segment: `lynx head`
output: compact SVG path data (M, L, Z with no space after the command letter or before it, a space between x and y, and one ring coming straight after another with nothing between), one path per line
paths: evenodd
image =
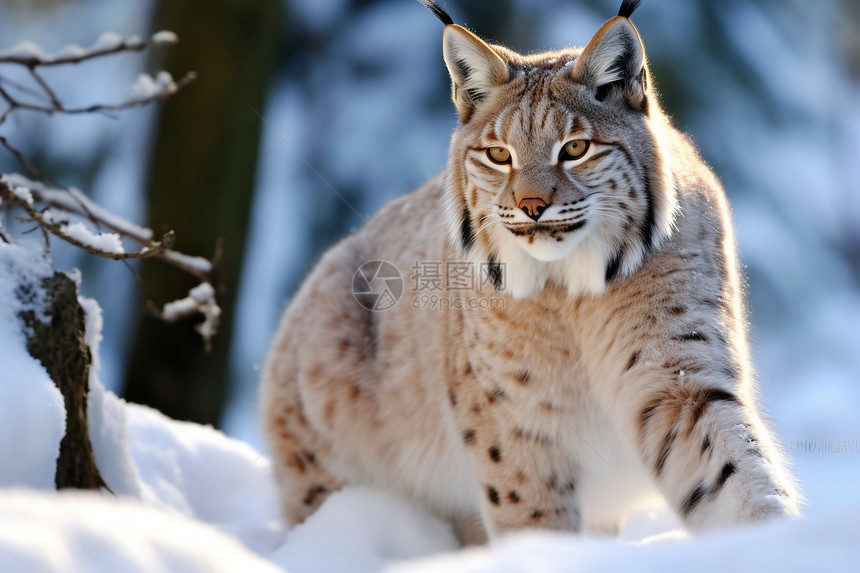
M449 225L455 241L470 258L504 264L506 288L517 299L537 292L550 282L565 286L572 296L601 293L611 279L631 274L641 266L647 254L672 232L676 193L656 139L664 120L651 87L644 49L639 34L629 18L640 0L624 0L619 15L606 22L585 47L524 56L500 46L490 45L454 22L433 0L420 0L444 21L443 55L452 80L452 97L460 118L450 146L446 196Z

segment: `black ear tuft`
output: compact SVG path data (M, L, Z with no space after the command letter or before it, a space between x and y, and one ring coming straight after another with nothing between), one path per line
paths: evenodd
M446 10L439 5L435 0L417 0L423 5L432 11L443 23L446 26L454 24L453 20ZM629 0L625 0L626 3Z
M638 8L642 1L643 0L623 0L623 1L618 13L618 16L624 17L629 19L633 12Z

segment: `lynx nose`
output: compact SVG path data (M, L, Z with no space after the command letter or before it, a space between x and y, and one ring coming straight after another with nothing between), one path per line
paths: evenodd
M533 220L537 221L548 205L543 199L536 197L527 197L520 200L518 206L523 212Z

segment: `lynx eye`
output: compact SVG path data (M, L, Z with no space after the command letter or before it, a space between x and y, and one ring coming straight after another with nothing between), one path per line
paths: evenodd
M487 156L492 162L500 165L509 164L511 163L511 154L509 150L500 146L487 148Z
M583 139L575 139L564 144L559 155L559 161L561 162L575 160L583 157L588 150L590 145L590 141Z

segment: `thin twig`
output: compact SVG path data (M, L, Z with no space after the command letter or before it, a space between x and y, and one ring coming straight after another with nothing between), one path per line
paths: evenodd
M63 110L63 105L58 98L55 92L41 76L35 67L31 67L29 70L31 74L48 97L55 109L59 110Z
M10 105L4 113L0 117L0 125L2 125L13 112L17 110L17 106L13 104L10 104Z
M40 99L45 101L49 101L44 92L35 89L5 77L0 77L0 84L6 84L14 88L19 91L37 99Z
M72 115L121 110L148 104L156 100L162 100L184 87L196 79L196 73L188 72L183 78L168 85L162 90L141 98L124 101L114 104L94 104L86 107L68 108L59 103L59 107L52 107L17 101L0 87L0 97L6 100L9 105L16 110L24 110L43 113L49 115L57 113Z
M18 149L11 145L5 137L0 136L0 144L4 147L15 157L19 164L33 176L35 177L39 177L40 173Z

